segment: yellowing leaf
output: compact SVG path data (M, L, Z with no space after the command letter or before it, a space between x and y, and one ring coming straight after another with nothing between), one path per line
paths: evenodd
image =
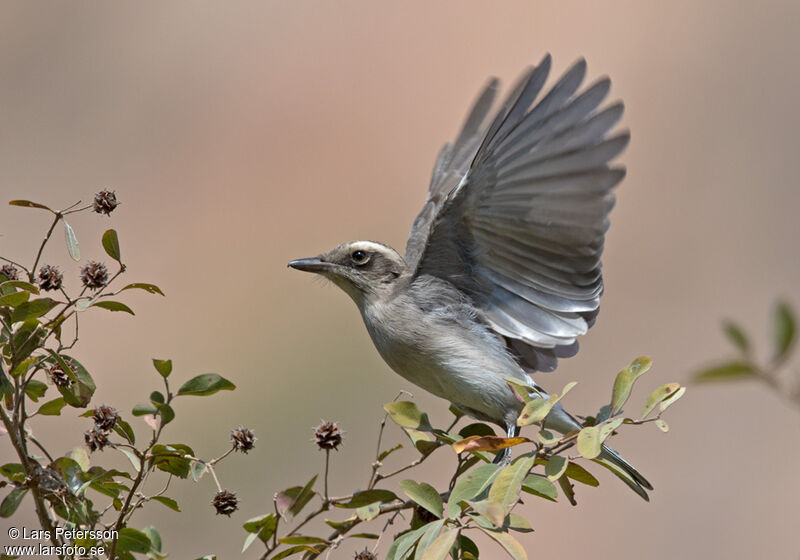
M648 357L644 356L638 358L620 372L616 377L612 391L611 410L612 415L616 414L622 407L629 398L635 380L644 373L649 370L652 365L652 360Z
M663 385L651 393L646 402L642 410L641 417L643 419L647 417L657 404L677 391L680 387L680 383L670 383Z
M523 437L515 437L509 438L497 436L476 436L478 435L465 438L452 444L453 449L459 454L466 451L497 451L531 441L527 438Z
M566 457L560 455L556 455L549 458L545 467L545 473L550 480L554 481L560 478L566 471L569 463Z
M525 405L517 420L517 426L525 426L540 422L548 415L554 403L548 398L534 398L525 404Z
M577 447L580 454L587 459L592 459L596 457L600 454L601 450L600 430L595 426L590 426L582 429L577 436Z

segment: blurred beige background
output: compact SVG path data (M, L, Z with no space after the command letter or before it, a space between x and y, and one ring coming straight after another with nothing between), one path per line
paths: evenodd
M581 55L588 59L590 80L606 73L613 77L613 96L624 99L633 140L623 159L630 171L618 194L604 260L607 288L599 321L582 343L582 352L540 382L556 390L569 380L581 381L570 397L573 410L591 413L607 400L614 373L636 355L650 354L656 363L633 397L640 402L656 385L675 380L686 382L694 370L730 352L718 329L725 316L742 321L765 348L771 302L783 294L800 306L797 110L800 5L796 2L734 3L720 2L510 3L262 2L218 3L4 3L0 31L0 199L28 198L61 208L108 185L123 203L111 219L87 213L73 220L85 258L104 258L98 237L107 226L118 229L130 281L157 282L169 297L129 293L138 317L85 313L77 355L99 380L98 400L127 411L159 384L149 358L172 357L177 378L215 370L238 383L237 392L177 403L178 421L167 430L166 441L188 441L205 457L223 451L231 428L241 423L256 430L257 450L221 464L222 483L242 497L242 509L230 519L214 517L212 480L174 483L170 492L188 513L178 515L155 503L136 515L134 526L157 525L173 558L239 557L245 519L270 509L273 491L308 480L324 459L309 441L320 418L338 420L346 431L346 444L333 458L332 488L337 492L366 483L382 404L410 385L391 372L374 351L355 308L343 293L286 268L286 263L355 238L380 239L402 249L411 221L424 199L430 170L440 145L454 135L478 89L491 74L509 84L525 66L551 51L556 74ZM614 443L657 487L648 505L603 471L598 490L578 488L579 508L531 499L525 510L537 531L523 538L532 558L796 558L800 414L762 386L745 384L694 388L669 413L671 431L663 436L652 426L627 431ZM0 205L0 254L28 260L48 220L43 213ZM63 419L40 419L35 428L59 453L81 443L88 422L70 411ZM78 276L58 236L44 257L63 266L74 287ZM447 420L446 404L417 391L417 399L438 422ZM419 476L441 479L455 460L445 454ZM351 558L354 545L347 545L332 557ZM0 462L11 461L8 445L2 444ZM487 548L486 558L502 558L499 549Z

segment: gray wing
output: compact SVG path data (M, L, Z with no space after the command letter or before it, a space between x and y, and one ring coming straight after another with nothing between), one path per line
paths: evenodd
M586 71L586 63L580 59L537 101L550 69L549 54L538 66L525 73L488 126L483 126L497 87L495 80L486 87L454 144L444 146L435 167L427 203L415 221L406 250L406 259L417 275L429 274L449 281L472 298L493 330L505 337L509 348L528 370L553 371L558 357L568 357L577 351L576 337L586 333L597 315L603 286L600 259L614 197L610 190L624 178L624 168L608 165L629 143L628 132L607 136L624 113L621 102L599 109L611 86L605 77L578 93Z

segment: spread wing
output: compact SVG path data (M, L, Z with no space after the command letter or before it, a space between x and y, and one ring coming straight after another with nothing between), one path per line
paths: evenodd
M532 371L553 371L558 357L568 357L577 351L576 337L585 333L597 316L602 289L601 255L614 197L610 190L624 178L624 168L608 166L630 141L628 132L608 136L624 111L620 102L599 108L611 86L605 77L579 92L587 67L583 60L576 62L546 94L540 95L550 69L549 54L538 66L526 72L490 122L486 122L498 84L493 79L483 91L455 142L444 146L436 162L427 203L414 222L406 250L406 260L417 275L429 274L449 281L475 301L493 330L505 337L510 350L517 355L522 366Z

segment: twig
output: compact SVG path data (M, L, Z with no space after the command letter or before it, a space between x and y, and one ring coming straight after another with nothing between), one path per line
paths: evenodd
M62 214L59 212L54 212L55 216L54 220L46 234L39 248L34 262L32 267L28 272L29 280L32 284L34 282L34 278L35 272L42 254L43 250L45 246L49 240L55 227L62 218Z

